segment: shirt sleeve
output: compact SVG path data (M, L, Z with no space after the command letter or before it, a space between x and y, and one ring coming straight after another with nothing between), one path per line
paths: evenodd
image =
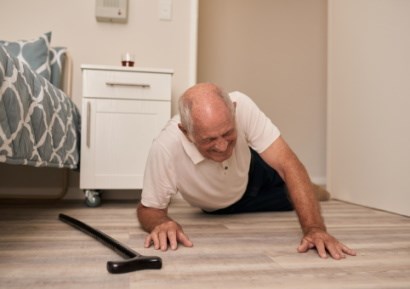
M171 156L167 149L156 141L154 141L147 159L144 176L143 188L141 198L141 202L144 206L153 208L162 209L167 208L172 197L177 191L175 183L175 171L172 165Z
M280 135L280 131L264 113L259 108L252 99L251 99L246 95L240 92L232 92L230 94L232 101L236 102L236 114L238 126L244 133L250 147L259 153L260 153L267 149Z

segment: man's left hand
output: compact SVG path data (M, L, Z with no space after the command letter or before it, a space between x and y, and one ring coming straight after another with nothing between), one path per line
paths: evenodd
M300 244L297 249L299 253L303 253L308 251L310 249L316 248L318 253L321 258L327 258L327 251L333 259L339 260L344 258L348 255L355 256L356 252L343 244L336 239L325 231L321 229L316 229L316 228L308 231L304 236Z

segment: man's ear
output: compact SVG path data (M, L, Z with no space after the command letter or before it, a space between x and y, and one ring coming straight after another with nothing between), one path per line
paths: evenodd
M189 142L190 141L192 143L194 143L194 141L192 140L188 131L181 123L178 123L178 127L183 133Z
M188 132L186 128L180 123L178 123L178 128L183 132L185 136L189 139Z

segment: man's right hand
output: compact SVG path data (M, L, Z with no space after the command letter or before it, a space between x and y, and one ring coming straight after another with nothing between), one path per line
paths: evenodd
M173 250L176 250L178 246L178 243L180 243L186 247L192 247L193 243L189 239L182 229L180 225L174 221L169 220L165 222L156 226L149 234L145 239L145 247L149 248L152 244L156 250L166 251L169 243L169 247Z
M137 209L137 214L141 225L145 231L149 232L149 234L145 239L145 247L147 248L153 245L156 250L166 251L169 245L172 250L176 250L179 243L187 247L192 247L193 243L189 239L182 229L180 225L169 217L167 213L167 209L157 209L143 206L140 202Z

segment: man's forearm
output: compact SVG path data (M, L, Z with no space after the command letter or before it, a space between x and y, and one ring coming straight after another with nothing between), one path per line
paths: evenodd
M172 221L172 219L168 217L167 213L167 209L158 209L146 207L144 206L140 203L137 208L137 213L138 219L142 227L145 231L150 232L157 226L168 221Z
M277 171L284 180L288 188L290 196L299 219L303 232L306 233L314 228L319 228L322 230L326 230L320 210L320 206L315 196L312 185L307 172L304 166L300 161L295 154L289 147L282 137L279 137L276 141L269 146L265 151L261 153L262 158L273 168Z
M320 205L315 196L312 184L304 167L298 160L296 165L295 165L293 170L284 177L287 184L291 199L299 219L303 232L306 233L313 229L320 229L326 231L326 228L321 214Z

